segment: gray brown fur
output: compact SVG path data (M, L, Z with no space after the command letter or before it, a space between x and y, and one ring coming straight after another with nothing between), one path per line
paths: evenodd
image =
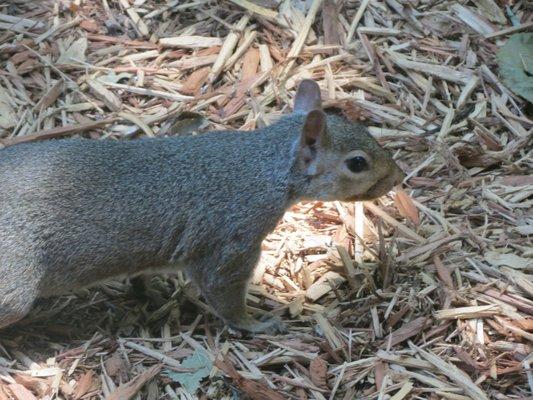
M226 131L194 136L144 139L125 141L72 139L17 145L0 151L0 328L12 324L28 313L35 299L64 293L119 276L133 276L145 272L182 266L221 318L234 327L252 331L264 331L275 326L273 321L257 322L246 314L244 300L248 281L259 257L261 241L275 226L287 208L301 199L331 199L323 194L325 183L316 184L300 158L300 138L306 114L294 114L269 127L251 132ZM334 155L363 147L380 158L379 162L397 168L388 154L376 144L363 127L349 123L338 116L327 116L327 123ZM398 171L392 169L380 178L388 189L399 180Z

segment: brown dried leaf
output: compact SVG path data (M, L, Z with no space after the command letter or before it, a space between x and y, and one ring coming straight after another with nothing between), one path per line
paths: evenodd
M467 351L466 351L462 348L458 346L454 346L454 349L458 358L462 361L467 365L476 370L480 370L484 369L482 365L481 365L473 359Z
M11 393L15 400L37 400L37 399L31 391L27 389L23 386L17 383L13 383L8 385L8 390L12 392Z
M317 387L327 389L327 374L328 368L327 363L322 357L317 357L310 361L309 370L311 380Z
M47 108L53 104L57 99L63 90L63 80L58 80L46 93L39 101L36 105L35 109L39 110Z
M454 287L453 278L452 280L450 269L443 264L439 257L440 256L435 255L433 259L439 278L450 288L453 289Z
M121 377L127 377L127 367L126 363L124 359L119 352L115 352L112 356L105 361L105 368L108 375L114 378Z
M143 386L157 375L160 371L162 367L161 365L156 365L138 375L127 383L121 385L110 394L107 398L107 400L128 400L134 397L140 390Z
M75 399L79 399L89 392L93 384L93 380L94 374L90 369L89 371L85 372L77 382L76 388L74 392L73 397Z
M517 320L512 321L522 329L529 332L533 332L533 318L527 317L526 318L518 320Z
M0 144L7 146L15 145L16 144L56 138L79 133L94 129L116 122L116 118L105 119L76 125L69 125L37 132L33 134L22 135L12 138L0 139Z
M405 324L396 330L386 337L383 343L380 347L385 348L389 346L394 346L418 334L423 330L425 326L427 321L427 317L420 317L416 319Z
M245 54L243 60L242 73L241 80L245 81L251 78L255 77L259 64L260 58L259 49L251 47Z
M181 91L183 94L190 95L196 95L200 94L200 90L202 85L206 82L210 71L210 67L205 67L197 70L190 74L186 81L183 84Z
M377 391L380 391L382 387L383 381L387 372L387 367L383 362L379 361L377 361L374 366L374 370L376 387Z
M263 383L250 380L239 374L229 359L225 356L224 360L219 359L215 360L214 365L234 380L236 385L253 400L286 400L286 397L271 389Z
M402 190L398 189L394 198L395 203L401 215L407 218L413 222L417 227L420 223L420 220L418 210L409 195Z
M87 19L89 20L84 20L79 24L80 28L84 30L92 33L96 33L99 31L99 27L98 23L95 20L91 19Z
M483 130L478 127L474 127L474 132L477 136L480 142L486 146L488 150L495 151L502 151L502 146L497 137L488 130Z
M221 46L212 46L207 48L201 49L199 49L196 54L198 56L216 55L220 52L221 48Z
M352 122L362 122L367 120L369 116L367 111L360 107L354 101L343 100L332 105L339 108L342 112L343 116Z
M27 389L31 391L41 397L45 396L49 391L50 387L48 382L44 378L33 377L29 375L23 374L17 374L13 377L17 383L23 385Z
M331 0L327 0L323 2L322 18L323 22L324 38L324 44L339 45L341 44L340 36L338 12L337 7L335 1ZM329 51L329 55L334 52Z

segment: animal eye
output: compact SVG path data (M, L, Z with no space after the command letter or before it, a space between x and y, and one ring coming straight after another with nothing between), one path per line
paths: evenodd
M345 162L350 171L355 173L359 173L368 169L368 164L365 158L361 156L356 156L354 157L346 160Z

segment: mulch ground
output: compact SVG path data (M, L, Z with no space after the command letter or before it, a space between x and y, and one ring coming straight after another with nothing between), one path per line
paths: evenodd
M248 130L268 124L290 110L297 82L310 77L319 83L327 106L355 121L363 121L381 144L390 149L407 176L403 188L368 203L301 203L290 210L264 244L264 252L248 294L250 310L258 315L273 311L287 323L290 332L276 336L239 334L225 329L182 275L152 277L144 294L128 281L118 281L73 295L39 301L28 318L0 333L0 400L55 399L406 399L530 399L533 391L533 257L531 104L510 90L500 77L496 54L511 34L533 28L532 7L527 1L472 1L328 0L296 1L58 0L50 1L0 0L0 142L3 147L22 142L77 136L126 140L142 136L178 135L225 128Z

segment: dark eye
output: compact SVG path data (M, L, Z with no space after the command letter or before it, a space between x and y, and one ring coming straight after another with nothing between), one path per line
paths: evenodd
M368 169L368 164L365 158L361 156L356 156L354 157L346 160L345 162L347 166L350 170L351 172L358 173L364 171Z

